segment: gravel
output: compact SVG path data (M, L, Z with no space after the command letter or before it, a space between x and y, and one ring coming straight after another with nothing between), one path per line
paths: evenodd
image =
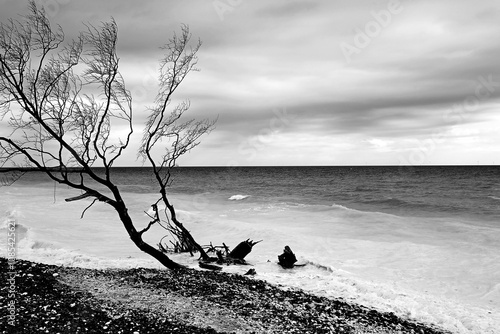
M391 313L383 313L339 299L333 299L312 295L299 290L292 290L272 285L258 279L228 273L185 269L178 271L146 269L96 270L48 265L19 260L15 263L16 280L14 299L10 294L13 288L6 283L10 275L7 260L0 257L0 266L3 284L1 288L0 299L3 333L195 333L348 333L352 334L391 333L444 334L450 333L433 326L427 325L400 318ZM14 327L8 324L8 301L15 300L16 314Z

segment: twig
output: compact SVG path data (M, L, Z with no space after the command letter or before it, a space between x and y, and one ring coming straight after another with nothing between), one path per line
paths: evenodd
M91 204L84 209L81 215L81 219L83 219L85 212L99 199L95 198L94 199Z

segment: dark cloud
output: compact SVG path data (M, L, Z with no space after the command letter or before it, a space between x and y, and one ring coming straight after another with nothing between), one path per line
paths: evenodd
M482 0L473 2L439 1L400 1L399 11L388 15L384 25L376 20L389 12L389 1L253 1L227 2L223 13L210 1L183 2L154 0L141 2L129 0L56 1L58 6L51 9L52 20L62 25L71 35L83 27L83 22L98 23L113 17L119 25L119 52L127 85L134 95L137 122L142 125L146 116L143 110L154 98L157 62L161 54L159 49L183 23L189 25L194 39L200 38L204 42L199 54L200 72L192 73L176 96L176 102L191 99L191 117L218 119L217 129L204 141L196 158L191 154L183 164L222 164L236 157L248 164L268 164L277 159L285 164L305 164L291 156L297 146L309 158L307 162L313 164L358 161L360 155L374 163L398 163L398 154L418 146L419 141L426 140L437 133L449 139L435 150L450 158L465 143L480 143L485 164L498 149L492 144L500 138L487 126L499 123L500 89L499 47L497 41L500 34L500 4L495 0ZM3 22L8 17L23 11L28 1L3 1L0 16ZM369 25L379 24L380 30L370 35L367 45L359 46L359 33L366 33ZM258 153L250 161L242 148L249 143L256 144ZM356 46L356 52L347 57L341 45ZM287 117L278 124L275 110L286 110ZM465 155L453 160L469 163ZM438 161L430 155L426 163ZM474 164L479 158L478 153L473 155ZM478 89L483 94L475 101ZM485 89L483 80L491 82ZM478 104L463 106L472 101Z

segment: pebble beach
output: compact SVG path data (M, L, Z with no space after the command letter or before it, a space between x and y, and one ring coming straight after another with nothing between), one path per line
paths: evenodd
M442 334L449 333L438 328L400 318L391 313L383 313L339 299L321 297L281 286L275 286L258 279L258 274L251 277L221 272L187 269L176 271L138 268L134 269L88 269L41 264L17 259L13 271L9 270L7 259L0 257L0 265L3 285L1 291L2 333L240 333L399 333ZM15 290L15 321L13 327L8 317L12 289ZM9 287L7 283L11 272L15 272L15 287Z

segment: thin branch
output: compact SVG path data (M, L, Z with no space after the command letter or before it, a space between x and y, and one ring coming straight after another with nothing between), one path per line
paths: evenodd
M92 197L93 195L91 193L87 192L82 194L81 195L65 199L66 202L70 202L80 200L88 197Z
M139 235L141 235L148 231L151 227L152 226L156 223L158 222L155 220L152 221L150 221L148 225L146 226L148 227L146 227L140 231L139 230Z
M83 211L81 215L81 219L83 219L85 212L94 205L94 203L99 199L95 198L94 199L91 203L91 204L86 207Z

